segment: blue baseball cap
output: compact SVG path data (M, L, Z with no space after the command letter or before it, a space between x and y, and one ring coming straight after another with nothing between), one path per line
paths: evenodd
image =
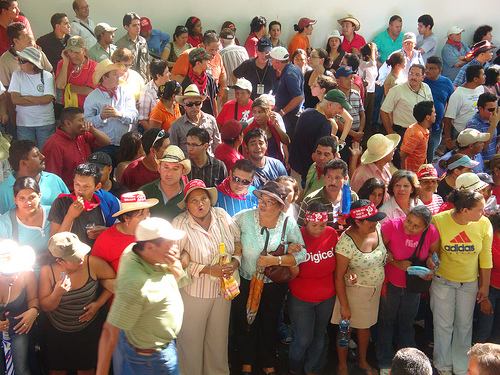
M335 75L336 78L343 77L347 77L353 74L354 74L354 72L350 66L343 66L341 67L340 67L336 70Z

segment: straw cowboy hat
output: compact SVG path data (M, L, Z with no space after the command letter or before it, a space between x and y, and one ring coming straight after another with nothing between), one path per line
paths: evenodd
M201 95L199 91L197 86L194 84L190 84L192 85L187 86L184 92L184 95L177 95L176 98L177 103L181 104L182 105L184 101L184 99L189 98L200 98L201 101L203 101L208 97L205 95Z
M367 149L361 157L361 164L367 164L375 162L381 159L387 155L393 150L394 150L399 143L401 139L400 135L396 134L390 134L385 136L381 134L375 134L371 137L370 137L367 143Z
M136 191L138 192L133 192L125 193L121 195L120 206L121 210L112 215L113 217L117 217L124 213L133 211L140 210L154 206L159 202L157 198L146 199L144 192L140 191Z
M183 165L186 170L185 175L189 174L191 170L191 162L189 158L186 158L184 153L178 146L174 145L170 145L164 152L162 157L158 159L160 162L179 163Z
M103 59L96 67L93 76L93 82L95 86L98 86L101 78L103 75L113 70L123 69L123 66L118 64L114 64L108 59Z
M216 187L207 188L205 184L202 180L196 179L191 181L185 186L184 191L184 199L176 205L181 209L186 209L186 201L189 195L193 190L200 189L205 190L209 196L211 205L213 207L217 201L218 197L218 193Z
M343 22L348 21L354 24L355 28L355 31L358 31L360 28L360 23L353 15L349 14L347 14L347 16L343 18L337 20L340 25L342 25Z

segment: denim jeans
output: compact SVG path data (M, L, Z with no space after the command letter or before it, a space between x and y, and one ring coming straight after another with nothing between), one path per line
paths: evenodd
M37 126L33 127L17 126L17 134L18 140L30 140L36 143L39 150L41 151L43 147L46 142L55 132L55 124L51 124L53 125Z
M148 355L142 355L136 352L134 348L127 342L124 332L120 330L118 345L124 357L123 367L121 374L124 375L180 375L177 359L177 350L174 342L171 342L164 350Z
M378 329L378 333L376 345L376 353L379 367L382 369L389 369L392 363L392 359L395 353L392 346L395 327L397 326L398 337L396 341L398 349L408 347L416 347L414 330L413 325L414 319L417 314L420 300L420 293L415 293L407 292L405 288L398 287L389 282L387 285L387 292L385 297L381 297L379 310Z
M384 94L384 89L383 85L380 85L376 84L375 87L375 95L374 100L373 115L371 119L366 119L367 124L371 123L372 128L378 126L382 123L380 119L380 109L385 95Z
M430 288L431 302L431 309L433 313L434 323L434 345L433 363L437 370L442 371L452 371L457 375L467 375L468 361L467 351L470 349L472 341L472 332L473 316L478 290L478 281L460 283L451 281L435 274Z
M428 142L427 157L427 161L429 164L433 164L433 160L435 152L437 149L441 141L442 135L442 129L440 129L435 131L431 131Z
M288 293L288 310L294 332L294 338L291 344L289 352L289 370L298 373L318 373L320 369L320 360L325 341L325 334L327 326L332 314L335 300L335 296L321 302L317 303L306 302L293 296L291 293Z
M475 315L476 320L473 333L473 343L483 343L487 342L500 344L500 289L490 286L489 291L489 299L492 305L493 314L489 316L483 313L480 308L480 304L476 304Z
M28 355L29 335L27 334L14 334L10 337L11 341L11 348L12 358L14 366L14 371L16 375L30 375L31 373L29 367ZM5 363L2 361L0 361L0 372L3 374L5 370ZM0 341L2 337L0 334Z

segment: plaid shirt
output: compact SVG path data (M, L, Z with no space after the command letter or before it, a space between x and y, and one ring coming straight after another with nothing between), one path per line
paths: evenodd
M157 97L158 88L153 79L151 81L144 86L141 91L138 101L139 121L144 120L149 120L150 114L154 107L158 101L158 95Z
M472 65L481 64L479 61L474 58L473 60L472 60L461 68L454 81L453 84L454 87L458 87L463 85L466 81L466 70L468 66Z

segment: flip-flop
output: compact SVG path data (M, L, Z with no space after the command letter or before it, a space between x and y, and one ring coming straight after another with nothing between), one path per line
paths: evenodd
M364 373L362 374L369 375L378 375L378 371L375 369L371 367L369 368L371 369L367 369L360 367L357 363L356 365L356 369Z

